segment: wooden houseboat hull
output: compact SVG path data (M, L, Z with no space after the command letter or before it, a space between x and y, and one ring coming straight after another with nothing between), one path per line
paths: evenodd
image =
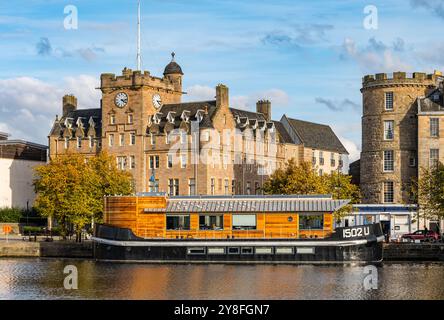
M382 245L384 238L380 224L374 224L347 228L337 228L331 237L320 239L278 239L274 238L266 239L145 239L137 236L129 229L106 225L96 225L93 249L95 259L103 261L136 262L165 263L279 263L291 264L312 263L377 263L383 260L383 250Z

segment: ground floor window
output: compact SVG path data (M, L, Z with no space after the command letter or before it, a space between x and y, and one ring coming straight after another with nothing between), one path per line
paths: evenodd
M212 216L206 215L204 216L200 216L199 219L199 226L200 230L223 230L223 215Z
M177 215L173 216L167 216L166 218L166 222L167 230L190 230L190 216L188 215Z
M256 215L233 215L232 218L232 224L233 230L255 230L256 228Z
M299 218L299 229L302 230L323 229L323 216L324 215L321 214L317 215L300 215Z

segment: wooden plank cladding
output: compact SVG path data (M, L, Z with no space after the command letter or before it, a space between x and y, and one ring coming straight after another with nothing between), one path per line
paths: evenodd
M295 239L302 238L323 238L329 236L333 231L333 212L318 211L319 206L314 205L308 206L313 211L295 212L290 211L281 212L277 209L272 212L251 212L251 208L248 212L229 212L231 207L227 207L226 212L206 210L200 210L196 213L189 210L177 210L179 203L174 204L175 210L171 212L167 211L171 206L170 201L181 201L174 198L169 199L165 196L126 196L106 197L104 201L104 222L114 226L131 229L135 235L144 238L195 239L278 238L284 239L289 238ZM253 201L261 201L262 197L255 197L245 198L244 202ZM200 203L205 206L206 199L199 198ZM323 197L321 199L324 203L330 199ZM218 199L208 197L210 202ZM286 207L277 205L276 208L282 208ZM271 198L265 198L269 202ZM336 204L330 204L332 208ZM310 201L304 198L305 202Z

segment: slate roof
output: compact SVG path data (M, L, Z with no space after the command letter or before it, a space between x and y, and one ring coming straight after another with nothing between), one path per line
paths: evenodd
M418 101L418 110L420 113L423 112L435 112L444 111L444 104L443 93L440 89L436 88L438 89L433 90L429 95L423 98L419 98Z
M280 142L283 143L290 143L292 144L293 142L291 137L285 128L283 124L279 121L274 121L273 119L272 123L273 122L276 128L276 129L280 136Z
M175 197L167 199L167 207L163 209L159 208L146 208L143 212L190 213L228 213L226 212L234 213L285 212L332 212L337 210L349 203L349 200L334 200L329 197L313 197L307 196L303 197L295 196L265 196L261 197L255 196L250 197L245 196L243 197Z
M343 154L349 154L339 139L333 131L330 126L326 125L309 122L295 119L287 118L289 123L296 133L299 136L305 147L322 150L329 151L337 152Z
M95 123L95 127L96 137L101 137L102 125L101 120L102 118L101 109L78 109L67 113L67 115L62 117L59 122L54 125L49 135L60 135L63 133L61 132L65 127L65 121L67 118L71 119L72 127L74 131L77 127L77 122L79 118L83 125L83 130L84 128L85 134L89 129L89 121L92 116Z
M244 118L260 120L265 120L265 118L263 114L261 113L253 112L245 110L242 110L234 108L230 108L230 110L234 117L239 116L240 118Z

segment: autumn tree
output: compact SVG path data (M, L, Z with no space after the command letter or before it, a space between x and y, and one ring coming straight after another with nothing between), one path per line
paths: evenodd
M414 199L417 200L419 207L418 214L419 212L424 219L440 219L444 218L444 164L440 162L429 168L421 168L419 179L413 180L411 185L412 189L411 191Z
M285 167L276 170L265 183L263 189L266 194L302 195L325 194L331 194L334 199L351 199L350 204L356 203L360 202L360 194L358 186L351 183L351 176L336 172L330 174L318 175L309 162L303 162L299 166L293 158L287 162ZM352 211L351 204L335 212L336 217L342 216Z
M102 152L98 156L88 159L79 154L71 154L53 159L49 164L40 166L35 169L34 187L37 194L35 207L42 216L54 218L60 226L63 235L67 235L68 227L72 227L76 235L76 239L80 241L81 230L88 224L94 221L100 222L103 216L103 197L107 195L121 194L126 195L132 193L132 177L130 173L118 170L113 158Z

